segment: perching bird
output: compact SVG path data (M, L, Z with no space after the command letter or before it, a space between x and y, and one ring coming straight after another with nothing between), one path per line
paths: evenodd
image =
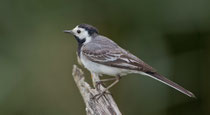
M77 26L72 30L66 30L63 32L73 34L76 39L78 43L78 49L77 54L79 59L84 66L86 68L92 73L90 74L100 75L104 74L106 75L115 76L115 82L114 82L103 91L103 93L114 85L119 81L120 77L128 74L133 73L145 75L155 79L177 90L190 97L195 97L195 95L189 91L177 84L171 81L160 74L150 66L140 59L134 55L125 50L116 44L115 42L104 36L100 35L97 29L91 25L85 24L81 24ZM108 80L103 80L106 81Z

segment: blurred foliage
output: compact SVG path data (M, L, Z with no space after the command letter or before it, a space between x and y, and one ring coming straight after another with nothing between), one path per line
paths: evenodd
M45 0L1 0L0 3L0 98L0 115L85 115L85 106L71 76L72 65L76 63L76 54L77 44L73 37L61 32L65 29L70 29L81 23L86 23L94 25L99 29L100 33L116 41L119 45L133 53L149 64L156 68L159 72L193 92L198 98L192 99L167 86L147 77L139 75L129 75L123 78L118 85L111 89L113 95L117 102L119 107L123 114L128 115L133 115L137 114L144 115L209 115L210 111L210 96L209 83L210 79L208 73L210 66L210 2L209 0L162 0L160 1L154 0L59 0L55 1ZM90 80L88 72L86 70L87 79Z

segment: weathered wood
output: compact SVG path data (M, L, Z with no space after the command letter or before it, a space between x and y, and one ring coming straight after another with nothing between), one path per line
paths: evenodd
M85 103L86 107L86 111L87 115L121 115L121 113L117 105L114 100L110 94L105 94L101 97L98 99L93 99L93 96L100 93L103 89L105 89L100 83L98 88L92 88L91 88L89 84L86 81L85 83L85 78L83 73L81 69L79 69L75 64L73 67L73 77L77 86L78 87L81 94ZM92 75L92 78L94 86L95 87L96 81L98 81L100 80L98 75Z

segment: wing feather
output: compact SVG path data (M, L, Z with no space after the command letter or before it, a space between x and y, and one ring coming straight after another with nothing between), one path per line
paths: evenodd
M94 62L109 66L125 69L134 70L145 72L149 71L150 72L155 72L155 71L152 67L145 63L141 60L132 54L127 51L126 51L111 41L106 41L108 40L104 41L109 43L104 43L105 42L101 41L102 43L98 44L96 39L95 41L90 43L82 48L82 52L84 56L85 56L90 60Z

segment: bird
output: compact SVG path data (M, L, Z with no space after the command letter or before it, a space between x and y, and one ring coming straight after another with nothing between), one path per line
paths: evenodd
M159 81L169 86L190 97L195 98L196 98L194 94L176 83L168 79L162 75L158 73L155 69L146 63L136 56L126 50L122 48L116 43L112 40L107 37L100 35L98 29L92 25L83 23L78 25L74 28L71 30L64 30L65 33L68 33L73 35L76 40L78 44L77 54L78 60L78 62L82 64L86 69L90 71L91 75L100 75L98 76L106 75L113 76L113 78L112 78L101 80L101 82L113 80L115 81L112 83L107 87L105 89L102 93L106 92L109 89L119 82L120 78L125 75L134 73L135 74L139 74L147 76Z

